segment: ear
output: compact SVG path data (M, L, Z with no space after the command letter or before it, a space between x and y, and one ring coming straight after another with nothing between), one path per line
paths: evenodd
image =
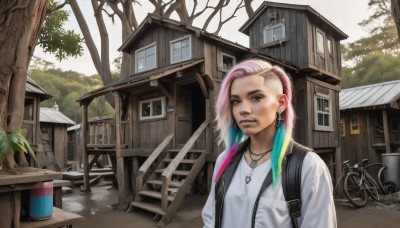
M289 102L287 97L286 94L282 94L278 95L277 99L279 103L278 112L281 113L285 110L288 105L288 101Z

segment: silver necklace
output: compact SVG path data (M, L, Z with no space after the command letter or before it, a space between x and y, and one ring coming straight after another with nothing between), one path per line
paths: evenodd
M258 154L252 152L251 150L251 146L249 144L248 148L249 154L249 158L250 156L251 161L249 165L252 170L251 169L250 173L246 176L245 181L247 185L251 180L251 176L253 172L253 171L257 166L258 161L262 158L268 153L272 151L272 148L269 149L262 153ZM256 156L260 156L259 158L253 159L252 155Z

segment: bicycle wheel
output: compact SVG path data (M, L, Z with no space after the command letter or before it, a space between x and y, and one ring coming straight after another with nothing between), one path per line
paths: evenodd
M365 182L367 186L366 190L367 190L368 193L372 198L373 199L377 201L379 200L379 196L378 189L379 189L378 185L371 175L369 173L365 172Z
M345 195L352 205L358 208L364 207L367 204L368 200L368 195L366 191L366 189L361 187L361 178L359 174L357 173L351 172L346 175L344 182L344 193Z
M381 185L383 185L384 193L386 195L393 194L397 192L398 190L396 184L392 182L388 181L389 182L385 182Z

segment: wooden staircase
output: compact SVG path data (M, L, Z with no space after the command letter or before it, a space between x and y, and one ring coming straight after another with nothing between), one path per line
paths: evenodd
M206 150L197 150L191 149L193 145L209 124L205 121L196 131L187 142L182 149L171 149L167 151L165 157L161 158L162 152L172 139L172 135L168 136L152 154L140 168L136 183L137 193L135 198L131 203L128 212L132 211L134 208L138 208L153 212L162 217L156 226L164 226L170 222L174 214L182 203L185 196L190 189L193 182L205 163ZM153 171L144 184L142 184L145 176L152 164L156 164L157 160L159 161L157 168Z

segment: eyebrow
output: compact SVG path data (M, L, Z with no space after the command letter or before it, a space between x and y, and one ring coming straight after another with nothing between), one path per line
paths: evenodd
M257 89L250 91L246 94L249 96L260 92L264 92L264 91L260 89ZM232 94L229 96L234 97L240 97L238 95Z

